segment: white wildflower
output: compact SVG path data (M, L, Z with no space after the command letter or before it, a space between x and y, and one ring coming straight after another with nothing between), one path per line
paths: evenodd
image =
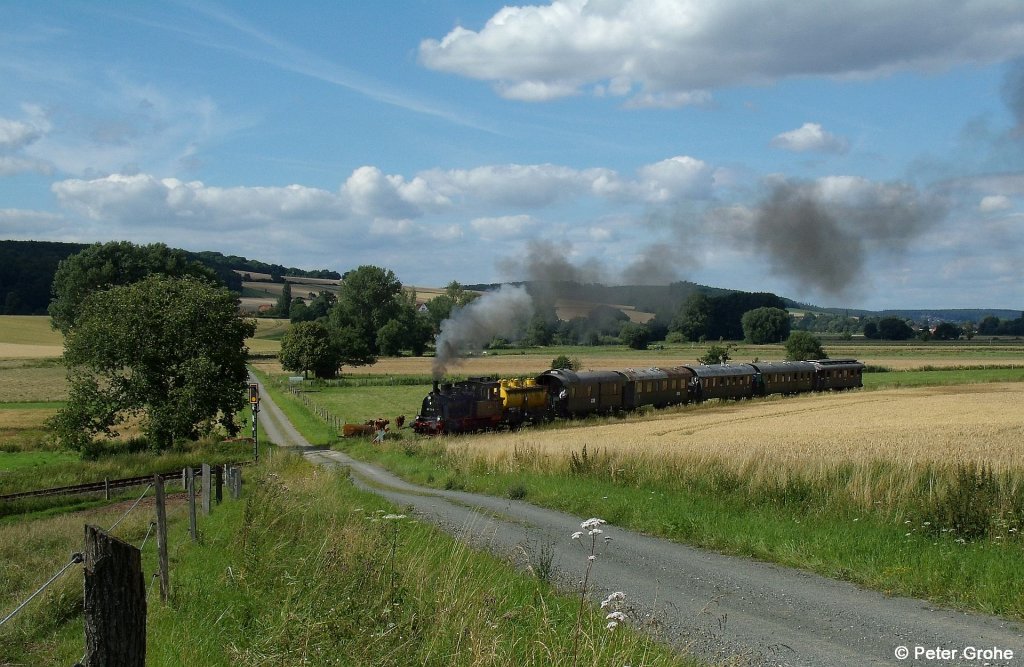
M597 528L597 527L606 523L606 521L602 519L596 518L591 518L581 523L581 527L585 530Z
M618 625L617 621L612 620L614 621L609 621L606 626L606 629L610 631L615 629Z
M596 557L595 555L592 555L588 556L588 558L589 561L593 561L597 558Z
M625 595L622 591L618 591L610 594L608 596L601 604L601 608L605 608L613 602L621 601L625 599Z
M583 536L583 532L579 531L577 531L572 534L571 539L575 539L573 540L579 539Z
M382 518L386 520L398 520L408 518L403 514L385 514Z
M591 529L588 534L591 535L595 535L604 533L603 532L603 530L595 528L596 529Z
M627 619L625 614L620 611L613 611L606 616L606 620L611 620L616 621L621 623L626 622Z

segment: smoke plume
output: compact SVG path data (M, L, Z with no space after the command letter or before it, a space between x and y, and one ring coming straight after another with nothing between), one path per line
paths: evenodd
M533 302L525 288L504 285L495 292L487 292L464 307L453 311L452 316L441 323L440 332L436 340L436 352L432 369L434 379L441 379L450 367L458 364L467 353L479 351L496 336L513 338L526 327L534 311Z
M762 253L772 270L799 283L830 295L843 295L852 286L866 282L865 270L868 258L877 255L897 257L945 215L945 206L936 199L922 194L908 184L896 183L881 184L854 177L834 177L810 183L779 182L757 209L748 238L755 252Z
M678 279L679 253L675 247L663 244L652 245L644 248L639 256L623 268L612 268L594 257L581 262L571 260L572 247L570 243L558 244L545 240L535 239L528 241L523 259L507 257L499 261L499 270L510 279L528 280L534 283L534 288L546 292L553 292L545 295L556 299L559 295L559 283L619 285L666 285Z

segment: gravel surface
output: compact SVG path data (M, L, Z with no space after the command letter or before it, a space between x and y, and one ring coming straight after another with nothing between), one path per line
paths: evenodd
M806 572L697 549L610 526L602 526L611 540L600 546L591 575L592 597L598 601L612 591L624 591L627 602L647 620L658 638L711 661L742 665L1017 665L1024 667L1024 626L997 617L946 610L922 600L892 597ZM264 434L274 443L304 447L307 459L320 465L348 468L355 482L468 542L533 568L550 568L555 581L568 590L577 589L586 567L589 543L569 538L586 519L516 501L462 492L431 489L412 485L377 467L336 452L311 448L263 391L260 419ZM929 658L925 651L939 649L955 652ZM990 651L976 659L971 649ZM910 658L897 659L905 648Z

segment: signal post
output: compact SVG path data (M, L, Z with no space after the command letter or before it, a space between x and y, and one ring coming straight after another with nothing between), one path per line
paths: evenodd
M252 430L254 446L254 461L258 462L258 426L259 400L259 385L252 382L249 386L249 402L252 413Z

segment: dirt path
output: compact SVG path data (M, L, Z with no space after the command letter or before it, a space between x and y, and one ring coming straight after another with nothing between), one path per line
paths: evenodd
M995 617L944 610L922 600L891 597L804 572L710 552L612 527L604 532L612 539L598 557L591 575L595 600L612 591L623 591L635 609L656 619L659 638L706 658L746 665L840 666L857 665L1024 665L1024 627ZM502 498L416 487L375 466L354 460L340 452L309 449L304 456L318 465L349 468L357 484L438 525L459 538L534 567L549 559L555 580L568 589L577 587L586 565L587 552L570 536L585 519ZM309 448L308 444L264 393L260 422L268 438L277 443ZM916 647L956 649L955 658L941 660L913 659ZM963 657L967 647L1001 650L1003 658L973 660ZM900 662L895 655L905 646L911 657Z

